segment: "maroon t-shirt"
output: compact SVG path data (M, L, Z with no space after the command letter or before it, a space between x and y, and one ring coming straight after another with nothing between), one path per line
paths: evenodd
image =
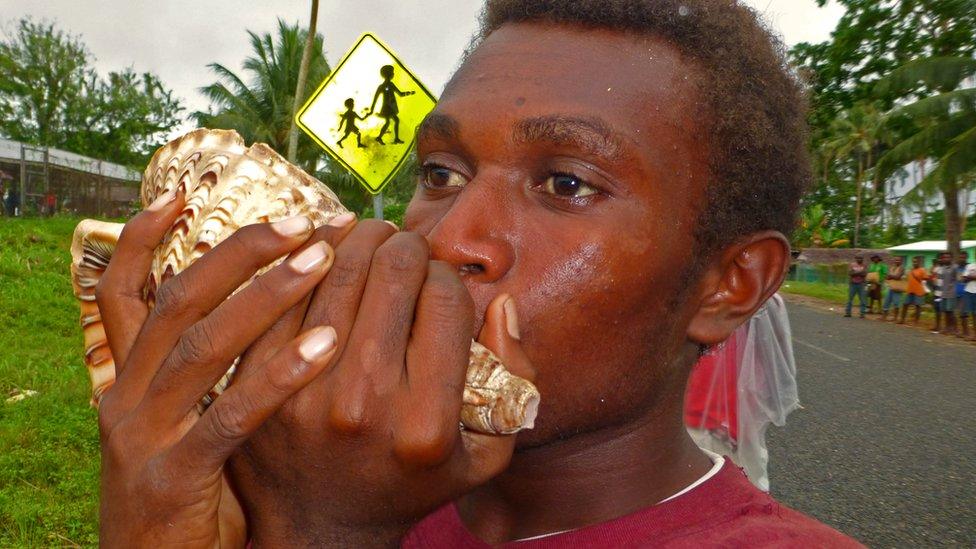
M516 546L530 549L580 547L592 548L653 547L681 548L722 547L776 547L791 548L828 547L833 548L864 547L856 541L800 513L780 504L751 484L739 468L726 457L726 463L718 473L689 492L671 500L610 521L563 533L526 541L507 543L503 547ZM408 549L483 549L491 546L470 534L461 521L454 503L437 510L415 526L403 540L401 546Z

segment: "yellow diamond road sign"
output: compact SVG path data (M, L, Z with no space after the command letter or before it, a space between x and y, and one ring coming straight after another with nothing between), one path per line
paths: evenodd
M297 124L356 177L373 194L379 193L400 168L412 146L417 126L434 107L436 99L387 47L371 34L365 33L354 45L296 115Z

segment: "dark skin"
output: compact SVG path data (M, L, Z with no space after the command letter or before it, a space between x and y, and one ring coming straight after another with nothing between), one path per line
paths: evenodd
M872 291L868 293L870 294L869 304L869 313L874 314L875 312L874 307L877 302L880 309L882 297L880 293L876 294ZM872 264L877 264L881 262L880 257L874 255L871 259ZM874 290L876 285L872 284L870 289Z
M276 408L260 429L231 429L246 442L230 466L257 544L390 545L431 510L456 499L465 523L478 537L493 543L601 522L656 503L703 476L711 464L684 433L681 414L683 387L700 345L721 343L779 287L790 259L785 238L774 230L746 236L714 255L696 280L675 276L675 266L690 265L695 249L692 233L707 180L707 149L695 87L696 68L660 40L612 32L523 23L494 31L459 71L418 136L418 161L425 168L401 233L381 223L363 221L314 235L335 247L334 263L313 294L270 322L273 327L253 343L242 366L242 386L297 336L314 326L333 325L339 337L329 365ZM534 430L510 438L461 433L456 428L468 342L473 334L500 355L513 372L534 377L544 399ZM158 497L155 512L191 521L191 514L166 507L167 497ZM117 491L102 489L106 508L132 504ZM134 533L147 525L134 520L108 526ZM227 532L214 519L208 540ZM240 421L252 425L247 410L232 410ZM229 319L220 333L242 329Z
M898 323L901 324L905 324L906 319L909 306L906 302L902 307L901 312L901 317ZM915 309L913 320L913 325L917 325L919 321L921 313L921 305L914 305ZM914 257L912 260L912 271L921 267L922 265L922 261L920 257ZM913 276L910 272L907 276ZM921 282L925 279L923 278L918 281ZM906 300L908 294L906 292Z
M970 315L967 310L963 310L960 316L960 322L961 330L958 335L962 338L969 338L969 329L970 319L972 319L973 329L973 335L976 336L976 316ZM964 252L959 254L958 259L958 266L964 269L969 262L968 254ZM969 282L976 279L976 277L963 275L960 279L964 282Z
M935 312L936 322L933 330L944 334L954 332L955 328L955 316L952 310L944 311L939 308ZM952 257L950 253L943 253L939 255L938 264L944 268L953 268L952 261ZM932 277L937 276L933 266ZM944 329L942 322L944 319Z
M903 271L900 275L895 273L903 267L903 259L900 257L896 257L893 262L893 266L885 280L892 281L904 280L905 276ZM888 310L884 309L882 313L882 322L887 319ZM898 309L896 306L894 313L894 320L898 321Z

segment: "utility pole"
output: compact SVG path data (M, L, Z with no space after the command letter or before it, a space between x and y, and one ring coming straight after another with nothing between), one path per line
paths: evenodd
M296 163L297 158L298 134L298 130L295 117L302 105L302 101L309 67L316 34L318 3L319 4L318 0L312 0L310 20L299 71L293 106L289 135L287 154L287 158L291 163Z

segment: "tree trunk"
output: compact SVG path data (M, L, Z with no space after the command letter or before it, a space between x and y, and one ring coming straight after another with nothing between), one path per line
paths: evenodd
M972 183L972 177L971 179L963 184L964 190L963 195L963 199L961 207L960 230L961 235L965 233L967 226L969 210L970 195Z
M920 219L918 232L918 236L920 239L924 229L927 197L924 197L921 202L920 211ZM918 185L919 182L925 179L925 167L926 159L922 158L918 160L919 165L920 177L916 179L913 188Z
M945 213L947 249L952 255L953 259L957 258L960 252L961 228L960 217L959 194L958 183L954 181L948 183L944 186L943 191L945 206L944 215Z
M862 184L864 168L864 162L859 153L858 158L858 172L856 180L856 193L855 216L855 223L853 241L853 247L858 249L859 245L860 219L861 214L862 192Z
M302 105L303 98L311 55L316 35L318 0L312 0L310 20L299 71L294 100L288 141L287 158L291 163L296 163L297 159L298 135L298 129L295 118Z

